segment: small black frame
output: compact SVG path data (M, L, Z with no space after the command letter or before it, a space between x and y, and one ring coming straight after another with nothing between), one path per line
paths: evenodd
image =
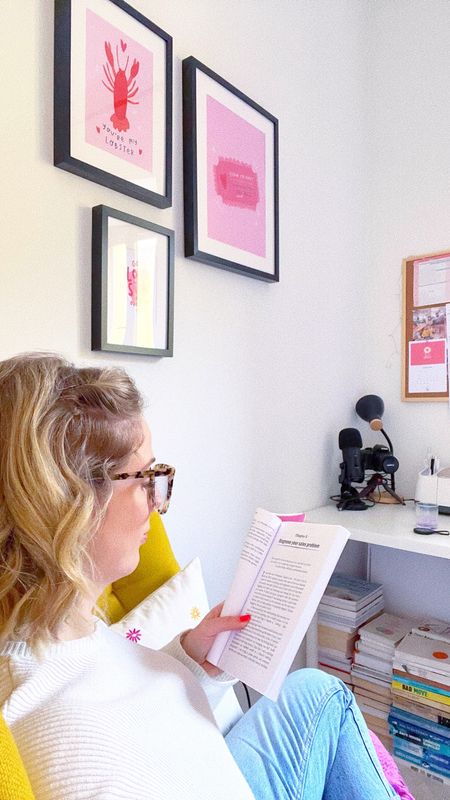
M94 350L155 356L173 356L174 298L174 231L104 205L98 205L92 209L92 268L91 347ZM155 257L154 263L145 265L148 272L153 275L151 280L154 287L159 286L159 294L155 296L156 288L146 305L144 302L140 308L141 319L145 319L147 314L152 320L156 318L159 338L163 340L158 346L145 346L117 341L117 337L108 332L111 328L109 317L113 312L110 302L109 281L111 246L109 223L111 219L120 221L136 228L136 242L142 238L142 230L151 232L156 243L159 236L166 240L160 242L167 252L160 257L160 270L163 274L158 283L158 264ZM130 312L129 306L137 306L138 288L138 280L136 274L133 282L130 276L128 261L131 257L133 241L133 237L128 229L128 238L122 239L126 232L126 226L117 226L120 246L122 241L128 246L126 263L119 264L119 300L122 310L126 304L126 314ZM137 270L142 270L143 264L136 263ZM129 298L133 298L133 284L134 286L134 302ZM162 324L158 322L158 315L162 320Z
M149 53L152 43L159 46L164 53L158 61L163 89L155 89L153 98L157 91L163 92L153 104L152 109L158 108L144 131L143 149L137 144L138 140L134 138L124 142L119 140L129 137L128 131L123 135L124 127L113 131L114 123L111 127L111 142L122 151L119 159L117 153L108 153L87 144L85 139L86 109L80 100L79 116L84 115L81 120L74 120L72 99L81 96L80 91L86 92L87 71L83 74L84 65L79 69L84 78L72 74L73 32L81 29L81 22L82 5L75 0L55 0L54 35L54 165L62 169L159 208L168 208L172 202L172 37L144 16L122 0L103 0L99 8L103 8L105 3L130 16L128 23L135 26L142 40L148 39ZM144 152L152 151L152 168L141 167L138 162L138 155ZM103 53L104 65L112 77L116 77L115 66L111 68L107 56ZM132 55L131 51L127 54L124 49L128 45L121 41L123 51L120 55L123 60ZM81 66L86 59L86 51L78 53ZM108 82L108 77L104 70L99 73L98 82L103 78ZM76 145L81 148L82 158L74 154ZM103 136L103 126L97 125L95 130ZM100 0L90 0L93 10ZM104 120L112 120L108 112L104 111ZM109 55L114 59L118 44ZM136 97L131 101L131 88L128 102L135 105ZM136 162L126 161L134 155ZM73 81L78 80L76 91ZM109 21L105 16L104 21L107 25ZM143 76L142 71L137 77Z
M278 120L258 104L191 55L183 61L183 119L185 255L198 261L266 281L279 281L279 179L278 156ZM223 113L236 116L244 134L237 143L227 139L225 129L217 134L223 153L216 154L217 164L212 166L209 150L209 105L212 97L221 107ZM242 241L242 247L226 241L228 233L222 238L210 234L210 210L215 213L223 230L235 228L230 237L236 242ZM253 251L246 243L247 231L253 225L264 239L264 255ZM264 169L253 168L256 163L256 151L252 164L252 143L255 129L260 136L258 148L264 150ZM234 188L228 195L220 190L227 180L234 181ZM245 131L249 134L246 142Z

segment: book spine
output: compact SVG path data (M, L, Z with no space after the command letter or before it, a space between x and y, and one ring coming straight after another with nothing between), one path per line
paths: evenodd
M360 596L359 598L351 600L331 595L326 594L322 597L321 604L330 608L345 609L353 612L357 612L363 609L367 606L383 597L383 592L381 591L378 593L371 592L368 596Z
M373 677L368 675L363 678L357 674L355 672L353 676L355 684L361 687L374 692L388 696L390 696L390 682L388 685L383 681L381 682Z
M445 689L435 683L434 684L414 679L417 677L412 675L407 677L400 675L398 671L394 670L393 673L393 680L396 680L406 685L416 687L420 689L424 689L428 691L432 691L439 695L448 697L450 700L450 690Z
M424 701L429 700L450 707L450 696L431 691L425 687L419 685L415 685L404 681L400 681L396 679L392 681L391 687L392 691L396 691L403 695L423 699Z
M391 706L389 721L393 724L401 725L410 729L416 730L421 733L424 732L428 735L437 737L450 743L450 729L445 726L436 723L426 718L414 715L407 712L402 712Z
M418 765L418 766L422 766L422 754L412 749L412 748L408 743L401 739L397 739L399 738L395 736L393 738L394 751L394 755L404 758L409 761Z
M440 630L431 630L433 629L425 630L422 628L412 628L411 633L424 638L446 642L448 645L450 642L450 626L445 626Z
M431 768L435 769L450 778L450 759L444 757L439 754L427 752L427 762Z
M392 643L378 639L370 639L361 633L360 632L359 647L363 649L367 648L369 650L375 650L378 652L384 652L390 656L394 654L395 647L395 643Z
M413 700L416 704L428 709L430 708L435 711L439 711L445 714L449 710L449 706L445 706L432 700L427 699L422 697L420 698L417 697ZM411 701L413 699L409 693L406 693L391 687L393 698L393 702L395 702L395 697L397 697Z
M376 708L380 710L389 712L391 708L391 704L387 699L377 698L373 696L369 696L363 693L357 691L357 687L354 687L354 693L358 703Z
M429 671L424 670L415 666L414 669L408 670L401 668L405 665L399 665L394 656L393 667L393 674L398 676L401 679L412 680L419 683L428 685L439 689L443 689L450 692L450 678L443 675L438 675Z
M397 741L397 737L393 737L394 741L394 755L420 767L423 770L427 770L443 776L446 778L450 778L450 770L443 766L440 761L430 757L430 762L417 753L411 750L407 742L406 744L403 740Z
M450 786L450 778L447 778L441 774L436 773L424 767L412 763L402 756L397 754L397 757L402 763L404 770L407 768L417 775L423 776L434 787L437 783L441 786Z
M365 666L379 671L385 673L390 677L392 669L392 661L369 655L363 652L355 651L353 663L357 665Z
M383 598L378 598L376 602L367 605L358 610L328 605L324 605L320 604L318 608L319 615L319 619L324 618L330 618L332 619L339 618L358 619L358 625L362 625L361 626L367 622L380 611L384 608L384 603ZM365 615L370 612L369 616L366 619ZM357 617L361 617L360 621Z
M443 756L450 758L450 741L442 739L432 734L428 734L413 727L405 726L393 723L390 719L390 733L408 741L413 742L424 748L424 750L436 752Z
M430 705L426 705L422 703L418 703L408 698L403 698L396 694L393 698L393 703L392 708L395 713L405 713L421 719L425 719L440 726L450 728L450 709L447 715Z
M394 654L393 663L393 668L398 671L408 675L415 676L420 680L425 679L435 681L445 685L448 690L450 687L450 665L445 663L441 664L436 660L436 662L431 662L422 661L420 656L415 656L412 654L403 652L396 647Z
M324 661L319 661L318 663L320 668L323 668L327 670L333 670L335 674L339 673L339 678L341 675L347 677L345 678L350 678L351 674L350 670L345 670L340 667L336 666L332 664L329 664Z
M345 609L353 612L357 610L356 608L357 602L354 600L347 600L333 596L329 595L324 595L321 600L320 606L325 606L328 608Z

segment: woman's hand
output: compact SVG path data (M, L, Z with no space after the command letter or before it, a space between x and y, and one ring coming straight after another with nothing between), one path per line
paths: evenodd
M209 612L199 624L196 628L188 631L182 635L180 642L187 655L195 661L212 677L216 676L223 671L206 660L206 656L210 649L217 634L224 631L240 630L246 627L251 618L250 615L238 616L229 616L219 617L224 603L220 603Z

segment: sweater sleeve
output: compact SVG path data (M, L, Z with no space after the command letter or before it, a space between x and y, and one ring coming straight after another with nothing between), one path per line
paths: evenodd
M212 710L216 708L223 698L229 688L239 681L224 671L214 679L183 650L180 641L182 632L170 642L161 648L161 652L171 656L186 666L198 680L202 687L207 697Z

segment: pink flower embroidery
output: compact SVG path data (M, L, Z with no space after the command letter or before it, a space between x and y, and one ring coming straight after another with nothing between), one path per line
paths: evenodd
M127 631L126 636L126 638L133 642L138 642L140 639L142 634L141 633L140 629L135 629L135 628Z

